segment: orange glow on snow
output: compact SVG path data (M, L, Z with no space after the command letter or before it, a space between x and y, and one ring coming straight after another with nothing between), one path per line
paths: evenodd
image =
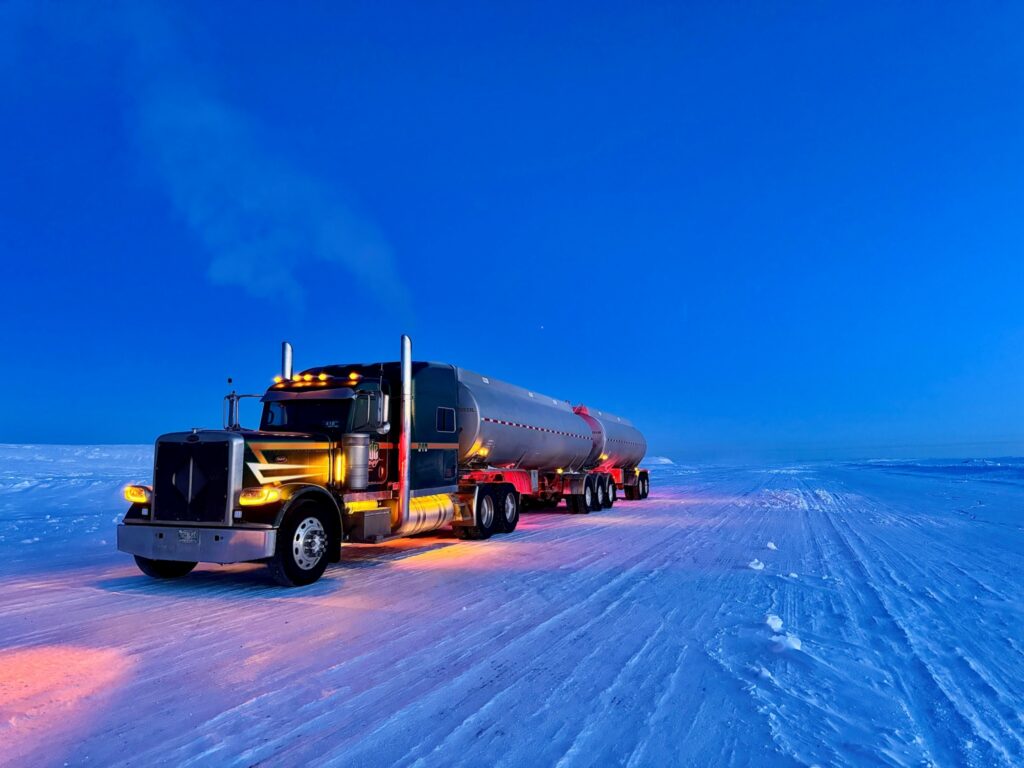
M26 756L55 734L86 728L98 711L98 701L126 677L132 662L121 652L111 649L97 649L67 645L51 645L4 651L0 651L0 737L6 759Z

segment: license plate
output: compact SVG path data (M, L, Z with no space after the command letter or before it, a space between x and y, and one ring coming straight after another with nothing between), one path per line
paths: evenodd
M178 529L178 542L182 544L198 544L199 540L199 534L197 529Z

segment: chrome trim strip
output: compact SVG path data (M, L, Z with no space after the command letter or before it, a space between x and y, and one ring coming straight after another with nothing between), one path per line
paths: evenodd
M367 491L363 492L347 492L343 494L343 499L345 503L357 501L378 500L389 500L395 497L391 491Z
M450 486L422 489L410 490L409 495L410 497L414 498L433 495L455 493L459 490L457 485L450 485Z

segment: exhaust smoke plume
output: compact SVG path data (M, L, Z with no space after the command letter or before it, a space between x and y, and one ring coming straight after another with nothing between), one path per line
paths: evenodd
M215 79L197 69L181 43L173 7L142 0L107 6L105 15L93 8L14 2L0 8L0 42L10 42L0 63L16 72L19 60L28 65L32 52L26 44L16 51L14 42L40 32L72 45L87 45L99 55L122 54L125 91L131 106L126 113L127 128L141 169L157 184L210 259L206 275L215 284L243 289L253 296L277 300L298 311L304 306L308 287L302 284L302 274L316 274L316 264L336 264L351 275L359 292L402 312L408 307L407 292L400 279L390 248L376 226L325 180L292 165L260 132L258 122L217 95Z

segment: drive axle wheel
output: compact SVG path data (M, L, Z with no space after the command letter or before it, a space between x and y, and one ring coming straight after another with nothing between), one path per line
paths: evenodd
M491 486L481 486L478 491L476 507L476 524L472 526L463 526L456 528L456 533L461 539L480 540L486 539L499 531L498 506L495 492Z
M598 477L595 481L594 486L593 510L596 511L605 508L606 504L606 487L603 478Z
M519 497L515 490L509 489L499 493L500 500L498 506L498 527L500 532L509 533L513 532L517 526L520 516L520 508Z
M329 560L328 554L331 544L326 516L321 507L313 502L298 502L287 514L278 531L275 555L268 563L269 570L275 581L284 586L302 586L314 583L323 575Z
M644 499L648 498L649 492L649 476L645 475L641 475L639 479L639 484L640 498Z
M136 555L135 560L138 567L147 576L159 579L170 579L184 577L196 567L196 562L157 560Z

